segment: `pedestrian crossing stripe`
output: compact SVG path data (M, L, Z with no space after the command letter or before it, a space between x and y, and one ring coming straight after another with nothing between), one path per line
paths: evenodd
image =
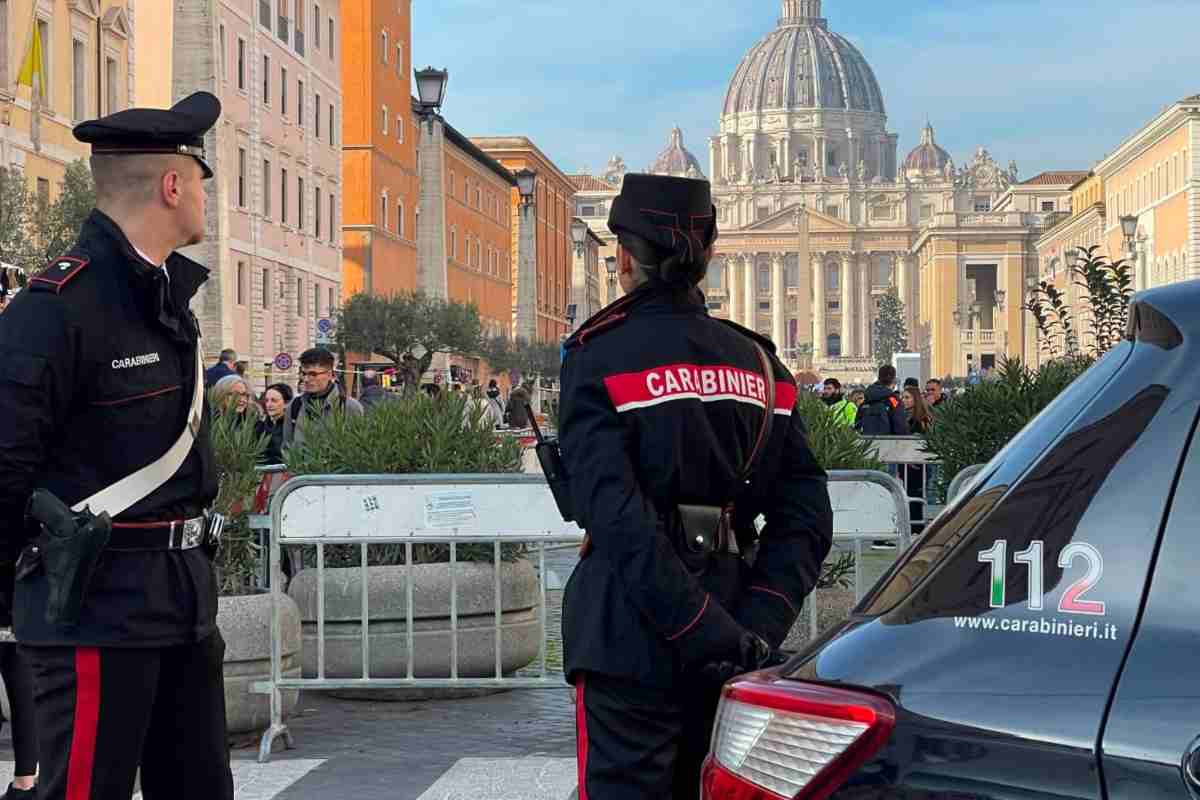
M507 800L514 797L523 800L568 800L574 793L577 781L576 760L572 758L527 757L523 758L465 758L458 761L418 798L418 800L458 800L465 797L474 800Z

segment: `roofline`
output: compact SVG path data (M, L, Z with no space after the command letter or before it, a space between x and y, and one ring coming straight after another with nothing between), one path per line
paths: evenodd
M441 115L435 115L443 124L446 138L453 144L484 165L511 186L516 186L517 182L514 174L496 160L474 144L474 143L455 128ZM416 113L421 114L421 108L415 99L412 99L412 110Z
M569 175L564 172L535 144L527 136L472 136L472 141L481 149L490 148L495 151L514 151L519 152L523 150L530 151L547 164L560 179L574 190L574 185L571 181Z
M1095 165L1093 172L1104 177L1103 173L1107 171L1116 171L1138 156L1149 146L1149 142L1169 134L1190 119L1200 119L1200 102L1177 101L1171 104L1159 114L1120 143L1114 151Z

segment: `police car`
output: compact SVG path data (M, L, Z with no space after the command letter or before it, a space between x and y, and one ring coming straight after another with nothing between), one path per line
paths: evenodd
M849 621L778 670L756 673L726 686L703 779L706 800L792 798L963 800L1097 798L1120 800L1200 797L1200 457L1200 440L1194 440L1200 404L1200 281L1142 293L1133 304L1127 338L1077 381L1003 450L866 596Z

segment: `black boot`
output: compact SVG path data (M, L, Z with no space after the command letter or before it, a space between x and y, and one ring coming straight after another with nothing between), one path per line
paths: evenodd
M37 796L37 791L36 787L25 790L17 789L11 783L9 788L0 800L36 800Z

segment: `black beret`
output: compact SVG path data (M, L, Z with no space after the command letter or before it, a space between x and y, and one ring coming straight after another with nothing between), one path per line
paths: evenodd
M683 265L699 264L717 236L715 209L712 203L710 182L703 180L634 173L625 175L620 195L612 202L608 223L610 231L621 241L622 234L633 234L649 243L662 260L674 257Z
M201 91L184 98L169 109L132 108L77 125L72 132L78 141L91 144L93 155L181 154L193 156L202 166L205 179L214 175L205 159L204 136L216 123L221 113L221 102L212 94Z

